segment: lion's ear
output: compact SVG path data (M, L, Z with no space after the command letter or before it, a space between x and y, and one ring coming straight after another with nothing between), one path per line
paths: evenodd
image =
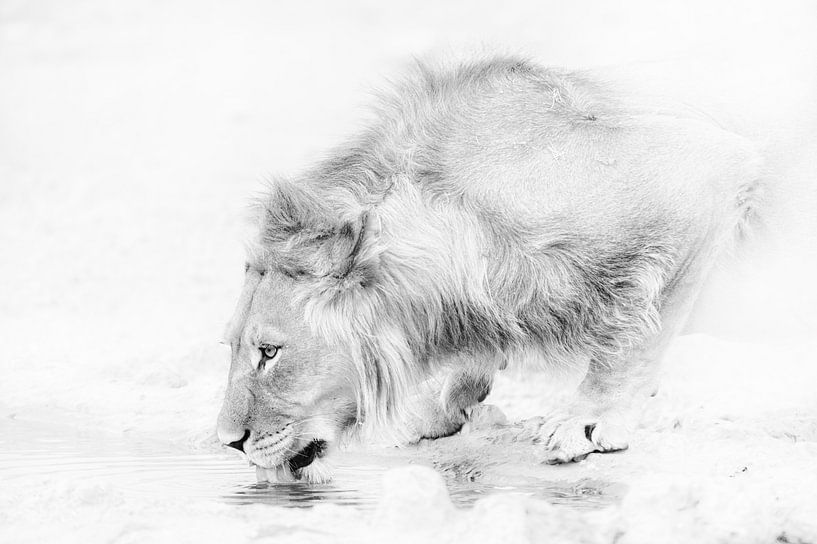
M361 272L359 269L362 264L360 260L364 240L367 234L368 213L363 212L357 220L345 222L338 230L337 234L331 244L328 270L326 275L338 279L349 279L351 275L355 274L359 276Z
M371 271L361 263L360 258L367 233L368 215L359 205L335 194L317 194L310 189L287 182L280 182L274 187L269 199L265 202L261 233L261 243L269 252L277 267L294 276L307 276L332 280L353 280L364 282Z
M301 270L310 276L346 286L368 284L373 280L374 272L370 259L365 259L368 230L368 215L365 211L356 219L344 222L315 236L301 236L296 246L292 247L288 257L292 263L297 263Z

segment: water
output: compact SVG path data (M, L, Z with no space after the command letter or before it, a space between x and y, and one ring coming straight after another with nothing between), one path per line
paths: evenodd
M322 502L370 510L379 501L382 474L389 469L416 461L401 455L341 452L335 458L336 471L333 482L325 485L255 483L255 471L232 450L208 452L186 451L182 446L148 440L96 435L68 430L57 426L10 420L0 421L0 482L23 487L45 475L52 481L112 482L127 496L151 497L156 496L218 501L236 505L261 503L289 507L310 507ZM508 481L465 481L444 472L452 501L460 507L468 507L480 498L493 493L518 493L577 508L599 508L617 501L622 493L622 488L601 481L586 479L573 482L551 482L528 478L517 478L510 486Z

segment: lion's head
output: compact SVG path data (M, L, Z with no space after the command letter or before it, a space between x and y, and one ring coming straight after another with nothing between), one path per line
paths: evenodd
M219 440L245 452L250 461L259 468L288 472L308 480L322 479L314 462L349 429L359 423L375 423L391 417L402 391L415 379L408 375L413 367L406 338L387 311L373 310L384 293L373 287L376 257L368 241L377 236L376 229L367 223L367 215L357 201L313 185L296 184L280 180L260 204L259 238L251 246L243 291L225 337L233 352L229 382L218 426Z
M305 469L326 453L326 449L338 439L343 430L356 421L355 392L348 379L350 361L311 332L305 321L304 310L293 297L295 280L275 270L259 270L254 267L248 267L243 291L226 335L232 351L232 358L229 381L218 424L218 435L221 441L243 451L251 462L258 467L259 477L264 476L265 469L277 470L277 479L286 478L293 474L314 480L321 478L317 466Z

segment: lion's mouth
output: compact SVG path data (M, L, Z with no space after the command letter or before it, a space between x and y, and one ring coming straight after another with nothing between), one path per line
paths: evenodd
M305 447L289 458L270 468L270 464L253 462L256 467L256 475L259 482L285 483L303 479L310 482L317 482L328 481L325 468L315 473L312 469L305 471L315 460L325 456L329 444L324 440L316 439L308 443Z
M326 450L327 442L319 439L315 439L286 462L289 466L290 470L294 472L309 465L317 458L322 457Z

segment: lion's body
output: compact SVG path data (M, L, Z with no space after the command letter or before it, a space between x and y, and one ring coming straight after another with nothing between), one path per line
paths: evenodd
M516 59L492 59L443 71L423 70L384 101L372 128L295 181L277 181L266 204L256 267L293 279L292 303L304 308L304 318L318 338L347 356L357 370L358 407L364 419L385 422L399 410L410 387L440 366L473 366L473 375L481 378L531 352L544 364L581 359L589 363L588 388L603 396L614 384L603 376L615 376L618 396L628 368L653 365L666 341L681 326L710 263L732 240L749 214L759 175L759 159L746 140L681 110L647 111L587 75L547 70Z

